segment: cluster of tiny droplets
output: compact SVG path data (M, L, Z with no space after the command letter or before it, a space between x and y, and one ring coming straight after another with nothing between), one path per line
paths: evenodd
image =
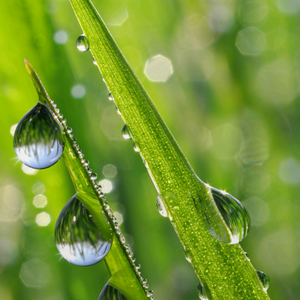
M153 290L149 290L149 285L147 284L147 280L142 277L140 270L141 266L140 264L136 265L135 262L136 260L133 253L130 249L130 246L126 242L125 238L122 233L118 225L117 220L113 214L112 210L111 210L107 201L102 191L102 186L95 182L97 178L97 174L92 172L92 171L89 167L89 161L84 159L84 155L81 150L77 142L76 138L74 138L72 132L72 128L66 126L66 120L56 107L56 105L52 99L50 102L54 108L60 122L63 125L65 133L67 134L72 141L73 147L81 161L81 162L93 183L93 187L98 195L99 199L103 206L105 211L112 221L116 233L118 237L121 244L123 245L138 278L144 289L145 289L146 295L150 300L154 300L153 294ZM112 93L110 96L112 101L113 99Z

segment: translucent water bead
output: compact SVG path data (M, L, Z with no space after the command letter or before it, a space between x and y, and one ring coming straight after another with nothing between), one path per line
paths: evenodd
M111 247L111 241L103 238L102 234L96 226L92 218L92 216L83 204L78 199L75 194L64 207L57 220L55 228L55 240L57 248L62 256L68 261L73 264L81 266L88 266L99 262L107 255Z
M81 52L84 52L89 50L89 44L88 40L84 34L83 34L79 36L76 41L76 45L77 49Z
M261 271L256 271L260 281L261 281L261 282L263 286L263 290L266 291L268 290L270 283L270 277L263 272Z
M65 138L61 127L51 112L46 106L39 102L36 106L29 111L20 121L15 131L13 141L14 149L20 161L31 168L40 169L48 168L57 162L61 156L64 148L64 140Z
M98 300L127 300L118 290L107 283L103 288L98 298Z
M240 201L239 201L231 195L225 192L212 187L211 188L211 192L218 209L230 231L232 236L231 241L225 241L223 236L217 236L212 228L210 232L218 240L232 244L238 243L246 237L249 231L250 227L250 218L249 214Z
M164 217L168 217L168 214L163 202L161 195L158 195L156 202L156 206L160 215Z

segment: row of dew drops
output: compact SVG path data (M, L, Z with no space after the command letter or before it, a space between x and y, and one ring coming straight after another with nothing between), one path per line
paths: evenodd
M96 182L97 176L89 167L89 162L85 160L82 152L79 147L75 138L73 139L72 128L66 126L66 121L53 101L49 100L56 114L52 113L48 104L39 101L19 122L14 134L13 144L15 152L20 160L26 165L32 168L39 169L45 169L55 164L63 154L66 135L72 140L73 147L90 178L107 214L110 218L121 243L126 251L132 265L149 299L153 300L153 291L149 290L149 286L146 279L142 278L140 270L141 266L135 264L135 259L131 250L120 230L117 221L112 212L106 200L102 191L102 187ZM93 221L93 217L80 200L80 194L76 193L67 203L62 210L57 220L55 227L55 240L57 248L61 255L70 263L80 266L89 266L100 262L108 253L112 244L112 238L105 238ZM108 282L102 290L99 296L98 300L111 299L115 298L127 300L115 287L111 286Z
M45 169L56 163L63 153L65 141L65 134L68 134L73 142L73 146L91 179L108 215L112 218L113 223L120 240L124 246L139 278L149 298L153 300L153 292L148 287L147 280L141 278L140 265L135 265L133 254L120 231L116 220L105 199L101 186L96 183L97 175L89 167L89 163L85 158L72 134L72 129L66 126L66 121L60 113L54 102L50 100L58 116L53 114L46 104L40 102L25 115L19 123L16 129L13 142L15 151L19 159L27 166L37 169ZM57 248L62 256L68 261L76 265L85 266L92 265L102 260L108 253L111 247L111 240L105 239L94 223L92 216L75 194L64 207L57 220L55 228L55 239ZM250 226L250 218L248 213L241 203L231 195L223 191L210 187L210 191L218 209L231 232L232 238L229 242L222 237L215 234L212 227L209 231L212 236L222 242L237 243L247 236ZM107 283L100 294L98 300L111 299L111 294L120 299L126 299L118 290ZM89 44L87 38L81 34L76 41L77 49L82 52L89 51ZM163 217L168 217L168 212L164 205L161 195L156 199L156 205L159 212ZM263 286L264 291L268 290L270 279L265 273L257 270L257 274ZM122 135L124 139L133 139L129 126L125 125L122 129ZM198 294L200 299L209 299L205 290L199 281ZM109 92L108 99L114 101L113 95ZM139 152L138 147L133 143L134 151Z

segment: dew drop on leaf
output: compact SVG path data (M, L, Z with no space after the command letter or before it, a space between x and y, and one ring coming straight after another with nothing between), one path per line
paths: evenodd
M129 127L125 124L122 129L121 134L122 132L122 137L127 140L130 139L132 139L132 137Z
M232 244L238 243L246 237L249 231L250 227L250 218L249 214L240 201L239 201L231 195L224 191L219 190L215 188L211 187L211 191L213 198L220 213L229 229L231 233L231 241L224 240L224 236L218 236L215 232L213 228L210 229L210 234L220 241Z
M77 49L81 52L84 52L89 50L89 44L88 40L84 34L83 34L79 36L76 41L76 45Z
M110 101L114 101L114 97L112 93L109 93L108 96L108 100Z
M168 217L168 214L163 202L162 199L161 195L158 195L156 202L156 206L160 215L164 217Z
M267 291L268 287L269 289L270 280L269 276L264 273L265 272L260 271L256 271L260 281L261 281L261 282L263 286L263 290L266 291Z
M198 293L199 299L203 300L207 300L209 299L207 295L206 291L202 284L199 281L197 289Z
M20 161L31 168L40 169L48 168L57 162L63 153L64 145L64 137L61 126L59 124L54 118L52 113L46 106L39 102L39 103L26 114L19 123L15 131L13 141L14 149Z
M127 300L118 290L107 283L103 288L98 298L98 300Z
M88 266L100 262L108 253L111 246L111 241L103 239L103 236L95 224L90 213L77 197L76 193L64 207L57 220L55 227L55 240L57 248L62 256L70 263L81 266Z
M90 176L91 180L96 180L98 176L96 173L91 173Z

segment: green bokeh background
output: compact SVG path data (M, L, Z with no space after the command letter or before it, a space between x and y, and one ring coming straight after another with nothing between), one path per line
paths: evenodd
M300 299L299 189L300 181L300 104L299 100L300 82L300 27L299 21L300 3L296 0L245 0L241 1L151 0L140 1L128 0L95 0L95 4L119 46L144 86L200 178L215 187L226 190L245 203L252 217L252 227L247 238L241 243L256 268L267 273L271 279L269 291L271 299ZM83 152L100 179L105 179L102 168L110 163L117 168L117 175L110 179L114 189L106 196L113 209L123 215L124 221L121 227L140 265L143 277L147 278L157 300L197 300L197 280L189 263L184 259L183 250L168 220L158 214L155 204L157 193L138 154L133 151L131 142L123 140L120 132L123 124L112 102L107 100L107 90L89 52L81 53L75 48L75 40L82 32L67 0L12 0L0 2L1 54L0 73L1 115L0 180L0 300L24 299L63 300L97 299L102 287L109 278L104 262L87 268L74 266L61 259L54 243L53 233L56 219L66 202L72 197L74 190L62 160L50 168L31 175L25 173L13 150L11 128L37 103L37 96L24 67L24 57L34 66L51 97L57 104L73 131ZM50 214L51 222L46 226L37 226L36 216L43 212ZM34 196L41 194L47 198L47 205L41 209L33 205ZM79 84L85 87L85 95L78 99L71 94L72 87ZM166 81L155 82L158 77Z

